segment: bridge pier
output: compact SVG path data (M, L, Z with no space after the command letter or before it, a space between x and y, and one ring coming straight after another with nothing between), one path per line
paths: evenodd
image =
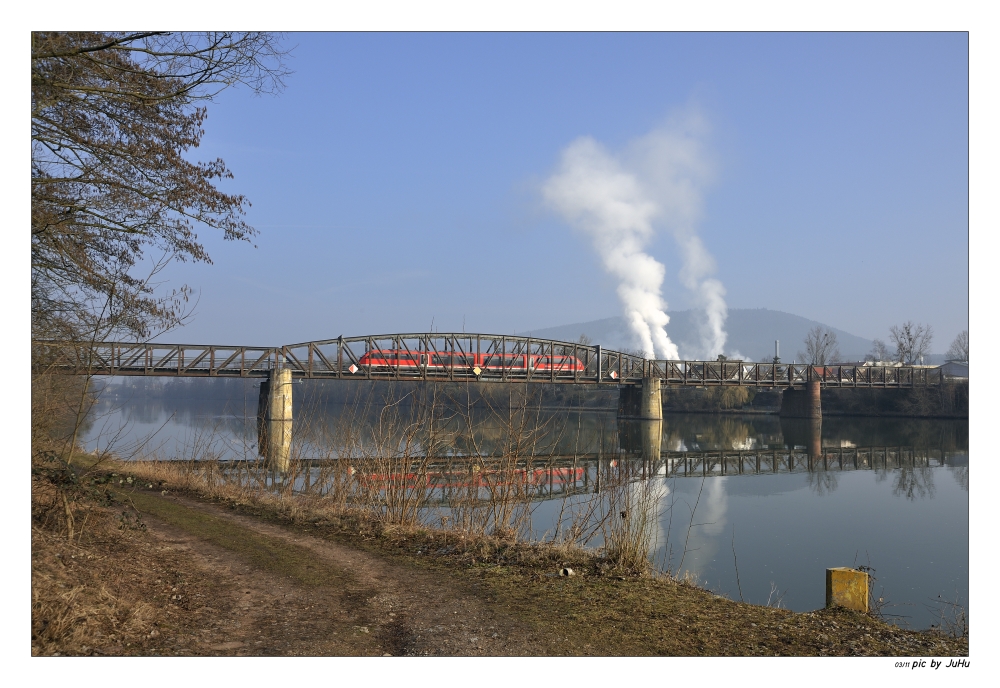
M782 400L780 416L790 418L809 418L818 419L822 417L820 380L809 380L804 389L787 388L782 393Z
M290 467L290 453L292 433L293 406L292 401L292 369L280 367L269 370L267 379L261 383L258 401L257 426L259 454L266 459L272 468L285 473Z
M642 385L620 386L618 417L646 420L662 420L662 408L661 379L652 377L642 378Z

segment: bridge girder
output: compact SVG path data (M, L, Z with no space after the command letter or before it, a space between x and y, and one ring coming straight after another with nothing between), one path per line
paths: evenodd
M391 380L406 381L634 385L646 378L657 378L666 386L739 386L799 388L816 379L824 387L898 388L940 384L945 378L940 370L909 366L885 367L856 365L820 366L732 361L679 361L648 359L622 352L571 342L510 335L458 333L404 333L335 338L274 347L133 342L87 342L33 341L33 364L67 374L190 377L267 377L272 368L290 368L295 379ZM419 356L415 365L363 366L361 356L371 351L407 351ZM549 364L535 365L548 357Z

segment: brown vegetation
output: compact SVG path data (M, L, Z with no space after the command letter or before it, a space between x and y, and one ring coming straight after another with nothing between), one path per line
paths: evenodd
M955 418L969 418L969 386L967 382L953 382L938 386L918 387L907 389L823 389L822 402L824 415L849 415L871 417Z

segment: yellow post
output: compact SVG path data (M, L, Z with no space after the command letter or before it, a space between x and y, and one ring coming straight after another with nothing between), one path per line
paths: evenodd
M869 612L869 576L866 572L846 567L826 568L826 607L839 606L858 611Z

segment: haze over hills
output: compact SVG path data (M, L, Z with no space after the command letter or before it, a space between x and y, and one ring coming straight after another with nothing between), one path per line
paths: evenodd
M829 327L822 323L792 314L766 309L734 309L729 309L726 324L728 336L725 349L727 354L738 352L744 360L762 361L773 358L776 339L780 342L780 357L784 362L801 361L799 352L805 350L804 341L809 330L817 326ZM585 333L595 343L613 349L634 348L631 332L623 317L612 317L593 321L533 330L528 335L567 341L575 341ZM669 336L678 345L682 357L694 357L691 352L699 351L699 326L700 310L669 311L670 321L666 329ZM836 328L830 327L836 333L842 360L848 361L862 360L872 347L872 341Z

